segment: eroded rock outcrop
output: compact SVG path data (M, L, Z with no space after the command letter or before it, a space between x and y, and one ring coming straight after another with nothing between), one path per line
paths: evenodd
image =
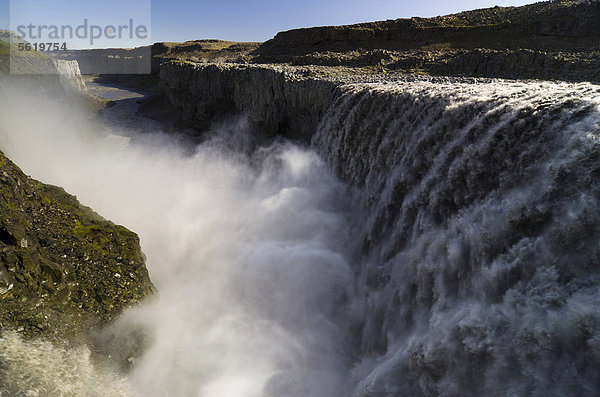
M154 291L144 261L137 235L124 228L105 220L58 187L43 184L28 177L0 152L0 306L0 323L3 330L15 329L28 335L41 335L52 338L76 337L91 328L111 321L124 309L139 302Z

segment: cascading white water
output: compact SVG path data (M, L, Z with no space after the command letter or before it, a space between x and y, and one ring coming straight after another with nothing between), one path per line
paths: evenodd
M126 377L105 376L107 387L98 395L111 395L114 389L145 396L407 396L518 395L593 396L600 388L600 210L600 87L587 84L437 79L346 86L325 116L311 144L353 190L343 186L313 151L283 142L256 149L242 118L215 128L214 135L191 154L168 136L149 133L130 138L111 134L79 114L66 114L60 105L12 93L11 104L0 109L1 130L0 149L33 177L62 186L103 215L140 233L151 276L160 290L160 299L126 313L106 331L107 341L138 326L150 330L152 344ZM33 107L43 117L23 119L17 109ZM87 376L98 385L100 376ZM36 368L22 359L21 366Z
M600 389L600 131L600 87L586 84L496 81L464 81L443 78L424 81L409 81L388 85L369 84L349 86L330 109L312 143L343 178L362 190L361 213L354 216L361 252L355 256L358 292L353 302L364 307L355 320L359 330L353 344L360 359L354 369L357 396L473 395L564 396L594 396Z

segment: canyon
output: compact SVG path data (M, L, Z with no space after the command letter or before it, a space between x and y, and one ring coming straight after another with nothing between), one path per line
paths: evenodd
M131 50L70 52L24 64L56 68L49 77L0 79L5 104L0 115L2 182L1 271L2 318L0 390L9 394L23 388L67 394L70 386L86 393L86 384L95 384L95 395L366 396L594 396L600 388L600 278L599 145L600 117L598 1L547 1L523 7L493 8L428 19L399 20L285 31L263 44L201 40L183 43L158 43L145 51L151 74L130 75ZM52 368L41 371L30 357L42 354L73 380L65 386ZM83 78L91 65L103 65L108 53L112 57L108 74ZM14 116L32 106L47 117L44 124ZM60 185L104 216L129 228L110 223L53 184ZM74 368L66 368L60 354L79 358ZM11 160L40 181L27 177Z

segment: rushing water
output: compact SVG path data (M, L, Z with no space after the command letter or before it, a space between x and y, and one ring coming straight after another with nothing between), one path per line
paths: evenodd
M11 389L22 388L23 394L179 396L398 396L439 395L594 396L600 388L600 88L592 85L528 82L435 80L347 86L333 103L312 141L313 150L280 140L263 147L253 141L251 129L242 117L215 126L206 141L192 150L185 142L157 132L130 132L100 122L41 98L12 93L11 103L0 109L2 151L33 177L62 186L104 216L139 233L151 277L160 290L160 298L127 313L105 332L110 337L140 326L150 330L153 343L127 375L101 371L90 365L85 348L57 352L45 342L25 343L12 334L0 340L0 352L13 374L37 374L17 377ZM35 108L40 118L14 117L26 108ZM41 367L38 356L52 364Z
M593 396L600 392L600 87L586 84L498 81L461 82L449 78L429 81L400 82L392 86L369 84L350 87L329 110L313 143L335 168L337 174L361 189L360 214L354 216L362 251L353 261L357 275L355 302L363 307L356 319L360 330L353 344L361 358L354 367L357 395L444 395Z

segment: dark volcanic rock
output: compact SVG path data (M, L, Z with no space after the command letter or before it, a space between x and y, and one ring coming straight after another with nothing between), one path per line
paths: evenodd
M154 288L149 278L137 235L124 228L105 220L58 187L43 184L28 177L0 152L0 308L0 322L2 330L15 329L27 335L41 335L51 338L70 339L114 319L124 309L139 302L146 296L154 292Z
M220 118L232 115L243 114L260 126L263 131L272 134L284 134L291 137L308 139L316 127L333 96L337 85L327 79L313 79L309 77L315 72L308 68L230 64L205 64L174 61L161 65L160 79L161 95L145 103L142 107L142 112L150 117L165 118L182 126L204 129Z

